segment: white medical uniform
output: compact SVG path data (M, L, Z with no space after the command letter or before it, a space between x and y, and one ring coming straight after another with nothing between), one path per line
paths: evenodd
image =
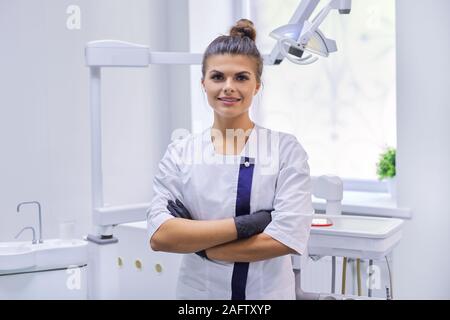
M247 141L240 155L223 155L215 152L211 137L211 128L206 129L203 133L190 135L171 143L159 165L159 169L154 179L154 196L148 211L148 231L150 239L156 230L167 220L174 218L166 208L168 200L179 199L187 208L195 220L209 220L229 218L241 214L247 214L262 210L274 209L271 222L263 232L301 254L305 252L309 236L313 210L311 198L311 185L307 154L293 135L267 129L255 124ZM290 255L249 263L235 263L205 259L193 253L183 255L177 287L177 299L295 299L295 284Z

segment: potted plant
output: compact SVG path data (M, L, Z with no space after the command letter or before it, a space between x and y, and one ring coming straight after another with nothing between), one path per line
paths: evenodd
M380 180L386 180L389 192L394 199L396 196L395 175L396 176L396 148L387 148L386 151L380 154L379 162L377 164L377 175Z

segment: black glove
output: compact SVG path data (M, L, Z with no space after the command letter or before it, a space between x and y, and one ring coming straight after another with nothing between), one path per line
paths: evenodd
M168 200L168 203L167 208L171 214L175 217L181 218L188 219L192 220L192 217L190 213L185 207L182 203L182 202L177 199L176 198L176 203L171 200ZM194 252L198 255L203 258L209 259L208 258L205 250L200 250L202 251Z
M183 204L182 202L177 199L176 198L176 203L171 200L168 200L168 203L167 208L173 216L180 218L188 219L192 220L192 217L190 213Z
M264 230L271 221L271 212L274 210L261 210L252 214L237 216L234 219L235 224L237 232L238 239L248 238L252 236L260 233L264 231Z

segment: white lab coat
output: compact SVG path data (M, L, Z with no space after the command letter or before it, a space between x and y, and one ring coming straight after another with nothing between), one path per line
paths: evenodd
M165 220L173 218L166 207L169 199L180 199L196 220L209 220L235 217L240 170L245 170L241 162L249 159L253 169L250 198L250 213L265 209L274 209L271 222L263 232L301 254L305 252L309 236L313 210L311 199L311 185L307 154L293 135L271 130L255 125L243 150L240 155L222 155L215 152L211 139L211 127L200 134L194 134L171 143L159 165L159 169L154 179L154 196L148 211L148 227L149 239ZM194 254L185 254L182 259L177 288L177 299L230 299L236 295L232 286L235 264L231 262L211 261ZM291 257L287 255L267 260L249 263L247 267L247 276L240 276L245 296L244 299L295 299L295 285Z

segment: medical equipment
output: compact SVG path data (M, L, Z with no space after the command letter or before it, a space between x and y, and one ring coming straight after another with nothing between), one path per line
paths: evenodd
M326 38L322 32L318 28L330 11L334 9L338 10L340 14L349 14L351 9L351 0L331 0L310 23L308 19L318 4L320 0L308 0L302 2L290 20L288 24L280 27L274 30L270 33L271 37L277 40L277 45L273 50L269 58L273 64L280 64L284 57L294 63L304 65L310 64L318 60L318 57L311 55L313 54L325 57L328 57L329 53L338 51L334 40ZM304 50L313 53L303 56Z
M0 300L56 300L68 300L72 299L81 300L87 299L88 283L88 274L92 270L90 265L88 273L88 242L80 239L47 239L42 243L32 243L27 241L13 242L0 242Z
M392 275L387 256L399 242L402 235L403 220L392 218L370 217L343 215L335 210L332 214L328 211L324 214L315 214L313 218L313 224L308 245L308 254L311 259L316 261L325 256L332 256L331 293L314 293L302 291L301 282L301 272L308 262L308 256L293 255L292 259L296 278L296 290L298 299L316 299L335 300L350 299L354 300L377 299L372 297L372 282L369 273L368 284L368 297L362 296L361 267L361 259L369 259L369 266L372 267L374 259L379 260L385 259L388 267L389 285L387 289L387 299L392 298ZM313 193L314 197L326 199L328 209L328 201L334 203L342 200L343 189L338 176L321 176L313 178ZM347 265L351 261L356 261L357 288L358 296L347 295L346 291ZM336 257L343 257L342 271L341 294L335 294L336 270ZM322 223L330 222L331 226L314 225L315 221ZM340 208L335 203L329 208Z

